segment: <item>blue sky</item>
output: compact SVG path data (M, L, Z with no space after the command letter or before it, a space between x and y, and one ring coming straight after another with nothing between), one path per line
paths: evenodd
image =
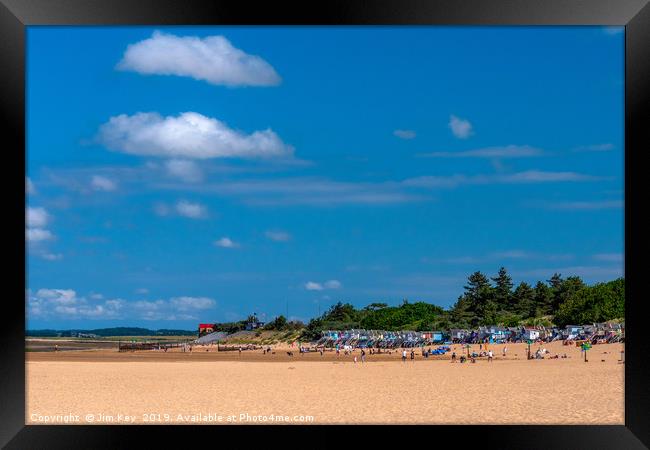
M447 307L455 302L469 273L479 269L492 276L503 264L517 281L547 280L555 271L597 282L623 276L624 36L621 28L585 27L29 27L27 33L27 311L29 328L128 326L194 329L199 322L239 320L254 311L267 320L280 313L306 320L340 300L362 306L374 301L425 300Z

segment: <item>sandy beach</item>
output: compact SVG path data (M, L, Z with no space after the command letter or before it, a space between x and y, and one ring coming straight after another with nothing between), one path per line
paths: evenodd
M398 351L380 355L368 355L365 364L360 363L360 351L336 357L335 352L299 354L294 347L294 356L287 355L287 349L274 346L274 354L263 354L261 350L237 352L216 352L214 348L195 347L192 353L147 351L123 353L108 349L26 353L27 401L26 423L134 424L327 423L358 424L386 423L417 424L624 424L624 364L620 363L622 344L595 345L588 353L589 362L585 363L579 348L555 342L542 345L551 352L542 360L526 360L526 344L509 344L506 358L502 354L502 345L489 345L496 357L492 363L481 357L474 363L451 363L449 355L425 359L416 349L414 361L402 362ZM458 356L466 351L455 345ZM548 359L557 354L568 358ZM477 344L470 350L479 352Z

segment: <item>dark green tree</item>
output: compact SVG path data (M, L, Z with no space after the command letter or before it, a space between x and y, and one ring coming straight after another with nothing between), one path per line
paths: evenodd
M449 313L450 324L450 328L462 328L460 329L468 328L476 321L474 313L469 310L469 301L466 295L461 295L452 307Z
M324 315L328 320L346 322L352 322L356 321L357 317L357 312L353 305L348 303L344 304L340 301L335 304L331 306L329 310Z
M486 324L495 324L497 308L494 299L493 289L487 277L479 271L469 275L467 284L464 287L465 291L464 295L468 302L467 310L473 314L471 325L474 326Z
M501 267L498 272L498 275L491 280L495 282L494 293L494 299L497 308L501 310L512 311L514 306L512 302L512 292L513 284L512 279L505 268Z
M548 315L553 313L553 291L551 287L539 280L535 286L534 298L536 305L537 310L540 315Z
M370 311L374 311L388 307L388 304L386 303L375 302L366 306L364 309Z
M283 315L279 315L281 316L278 316L272 321L266 324L264 327L265 330L275 330L280 331L285 330L289 328L287 320Z
M586 286L585 284L579 276L571 276L562 281L562 282L558 287L554 289L553 303L552 306L553 314L557 311L560 305L576 292Z
M535 291L527 282L521 282L514 291L513 296L513 309L516 314L525 319L538 316L537 305L535 299Z
M558 289L563 282L564 281L560 273L554 273L552 277L548 280L547 281L551 288L551 289L555 290Z
M560 305L554 319L556 323L561 326L569 324L581 324L601 322L616 319L620 319L624 318L625 312L625 280L622 278L605 283L599 283L593 286L584 286L577 290L570 293L565 302Z
M479 322L474 325L493 325L497 323L497 305L494 299L494 290L491 286L480 288L478 293L477 302L474 309L476 315Z
M468 278L467 284L464 287L465 291L465 295L471 302L478 298L481 292L485 292L486 289L490 289L491 287L489 280L484 274L478 271L471 274Z

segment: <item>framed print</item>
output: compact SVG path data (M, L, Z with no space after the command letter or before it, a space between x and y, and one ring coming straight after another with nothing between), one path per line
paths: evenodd
M8 240L25 276L11 276L3 330L2 443L8 448L121 447L126 439L198 435L203 442L231 434L250 441L265 433L296 433L302 440L328 433L313 445L336 445L337 430L376 435L412 432L502 448L643 448L648 445L648 350L639 257L645 242L646 219L641 207L648 98L650 9L645 1L593 2L327 2L298 6L225 2L109 2L1 0L2 128L10 143L11 217L23 214L24 244Z

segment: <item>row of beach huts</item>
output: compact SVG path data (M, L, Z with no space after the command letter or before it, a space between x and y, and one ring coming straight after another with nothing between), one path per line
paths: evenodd
M523 342L531 341L538 342L585 340L594 343L607 343L624 342L624 323L612 322L606 322L584 325L568 325L562 328L556 327L532 326L505 327L497 326L482 326L475 330L459 329L451 329L447 331L391 331L358 329L342 330L331 330L323 331L320 339L316 342L317 346L331 347L378 348L418 347L426 345L456 343L467 344L490 343Z

